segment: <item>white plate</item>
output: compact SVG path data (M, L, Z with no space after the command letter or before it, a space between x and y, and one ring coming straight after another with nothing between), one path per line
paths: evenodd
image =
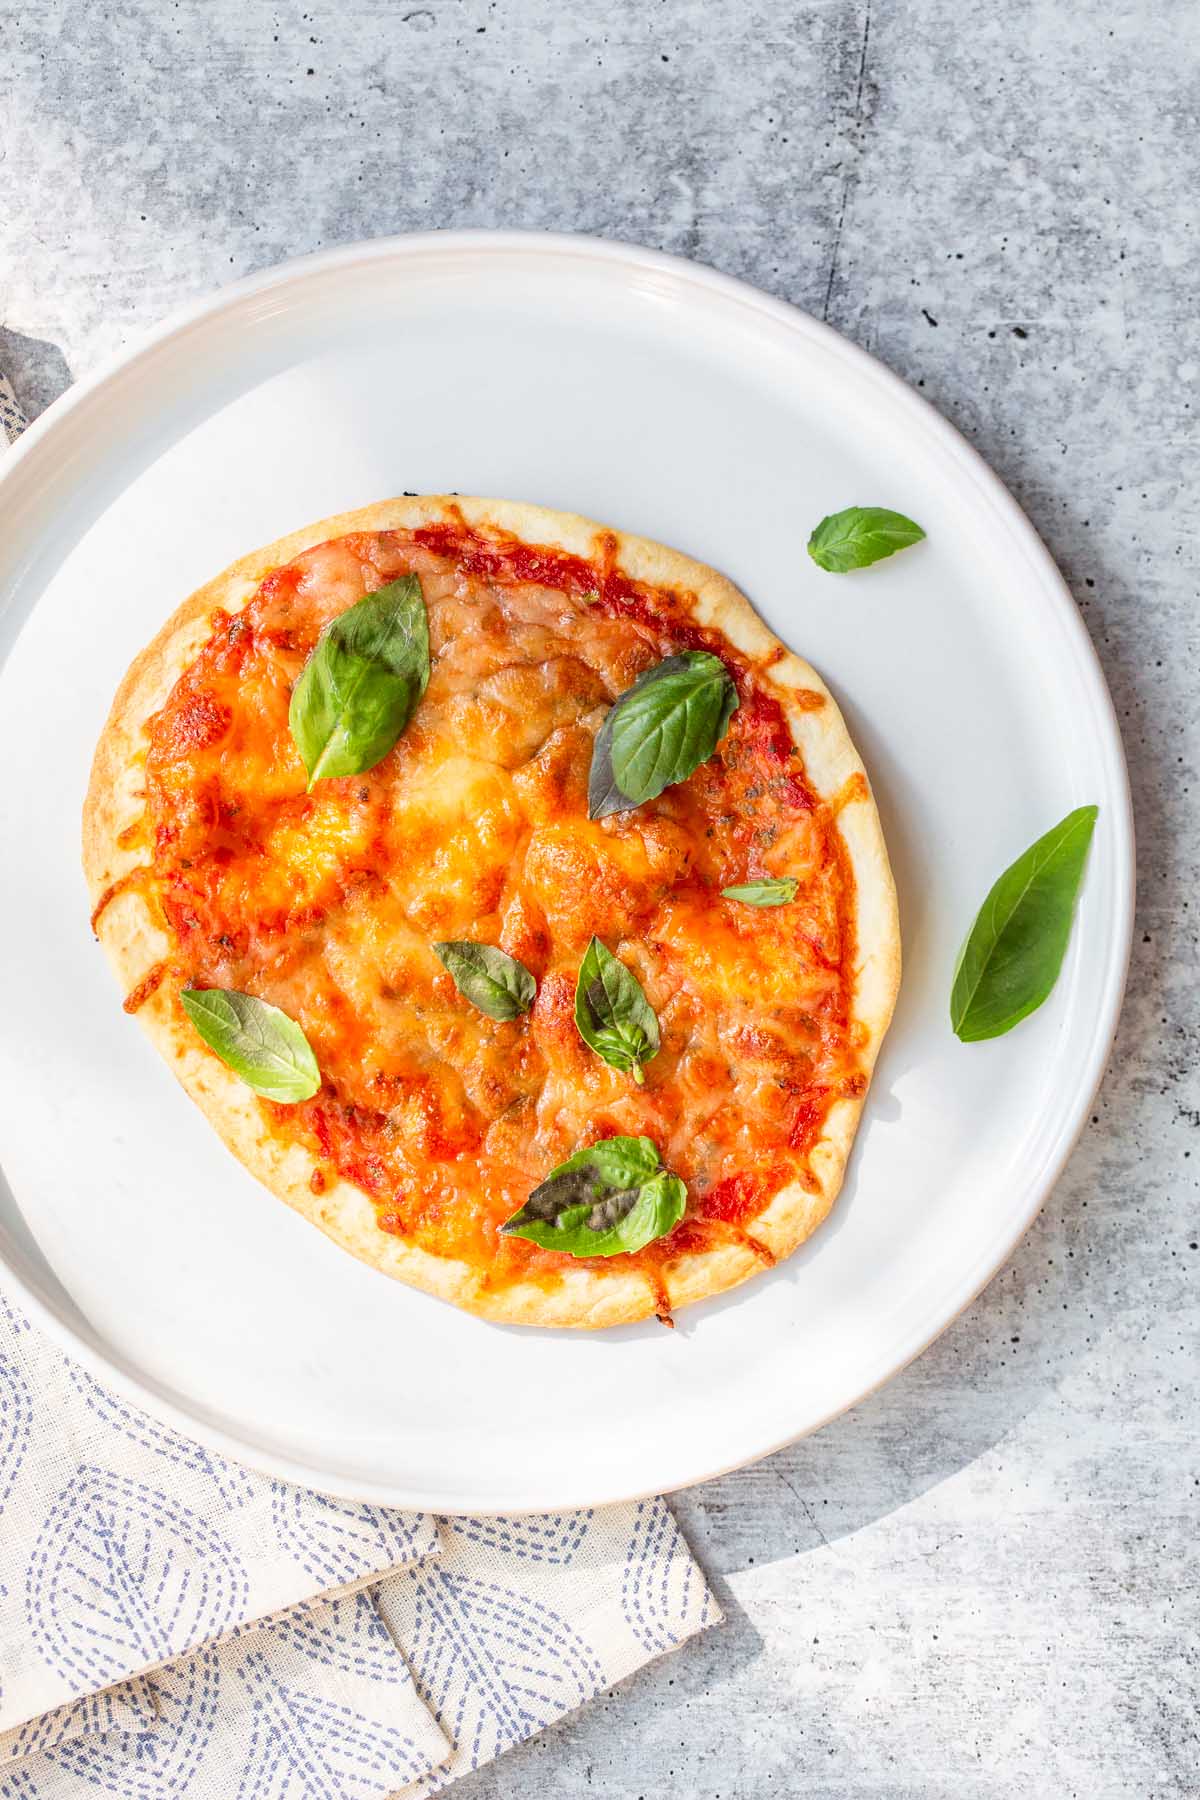
M0 669L0 960L0 1253L36 1315L104 1380L189 1435L260 1467L338 1494L465 1512L594 1504L700 1480L813 1429L897 1371L952 1319L1010 1253L1064 1164L1103 1068L1118 1013L1130 934L1133 856L1127 784L1117 727L1093 650L1063 583L1019 509L963 440L900 381L819 323L691 263L588 239L464 233L375 242L296 263L232 287L155 334L57 403L1 467ZM662 1328L656 1323L591 1335L497 1329L361 1268L254 1183L229 1157L130 1019L87 928L77 824L92 749L120 675L182 597L241 553L318 517L406 490L497 494L585 513L684 548L732 575L782 638L815 662L842 701L876 786L901 895L906 976L843 1196L826 1227L786 1265ZM1102 810L1069 960L1050 1003L1005 1039L965 1048L950 1034L946 1006L956 948L993 876L1070 807L1095 800ZM824 576L804 554L808 530L823 514L853 502L887 504L921 520L929 542L857 577Z

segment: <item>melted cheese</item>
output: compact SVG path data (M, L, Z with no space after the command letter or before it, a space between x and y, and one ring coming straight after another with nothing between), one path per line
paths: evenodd
M853 955L851 880L831 812L812 796L776 705L731 646L681 624L678 598L646 588L581 592L576 567L557 581L553 552L538 553L536 582L526 578L528 561L491 552L487 566L420 532L349 536L317 547L270 576L239 616L216 615L210 639L150 724L146 801L157 891L175 942L173 973L189 984L233 987L269 998L303 1025L325 1083L313 1102L270 1110L277 1132L299 1139L376 1200L380 1225L434 1251L486 1264L496 1282L563 1259L496 1232L537 1181L578 1146L610 1133L649 1134L689 1186L688 1243L704 1221L751 1220L783 1182L804 1176L806 1154L832 1097L858 1080L846 1028ZM289 692L324 623L369 591L410 571L422 579L434 659L427 693L397 747L369 774L319 783L311 795L287 723ZM688 780L634 811L591 822L585 794L594 737L612 700L664 653L702 641L726 657L743 699L718 753ZM593 932L636 971L659 1018L663 1042L640 1087L587 1050L573 1024L575 973ZM431 945L456 936L497 943L532 969L539 991L527 1017L496 1024L459 995ZM801 884L795 905L762 910L721 900L720 887L768 873L791 873ZM651 1263L671 1254L670 1241L640 1254Z

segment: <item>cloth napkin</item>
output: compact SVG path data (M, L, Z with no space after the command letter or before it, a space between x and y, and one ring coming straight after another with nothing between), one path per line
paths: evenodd
M289 1486L226 1461L127 1404L63 1354L0 1288L0 1800L93 1800L97 1791L136 1800L366 1800L429 1795L534 1733L722 1616L667 1507L661 1500L542 1517L449 1519L344 1501ZM10 385L0 373L0 449L26 424Z

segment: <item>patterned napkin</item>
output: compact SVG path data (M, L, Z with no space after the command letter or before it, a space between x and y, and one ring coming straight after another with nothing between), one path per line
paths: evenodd
M0 1800L93 1800L97 1790L132 1800L368 1800L429 1795L557 1719L722 1616L663 1501L528 1518L447 1519L346 1502L288 1486L225 1461L124 1403L59 1352L0 1291ZM24 429L25 417L0 374L0 447Z

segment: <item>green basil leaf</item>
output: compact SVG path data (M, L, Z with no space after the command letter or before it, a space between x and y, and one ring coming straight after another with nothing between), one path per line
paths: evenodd
M795 877L785 877L766 878L721 889L722 897L757 907L773 907L789 903L795 898L799 882Z
M181 990L181 1003L204 1042L257 1094L287 1105L312 1097L322 1082L315 1056L301 1027L280 1009L249 994L217 988Z
M1055 985L1068 944L1075 905L1099 808L1092 804L1074 810L1022 854L995 882L980 910L956 965L950 1004L951 1023L956 1034L964 1043L999 1037L1043 1004Z
M583 1041L609 1065L625 1073L632 1073L639 1085L645 1080L640 1066L656 1054L661 1044L657 1018L636 976L593 935L578 973L575 1001L575 1022Z
M635 1251L669 1232L684 1214L687 1188L679 1177L662 1168L657 1148L649 1138L615 1137L573 1154L531 1193L524 1206L503 1224L503 1234L522 1237L540 1246L580 1257L615 1255Z
M486 1015L497 1021L510 1021L528 1011L536 994L536 981L530 971L520 962L494 946L469 940L435 942L433 949L453 979L460 993Z
M596 819L633 808L687 777L713 753L739 703L734 684L722 659L706 652L692 651L669 656L639 677L611 708L597 737L589 777L589 817Z
M289 726L307 770L309 791L318 779L356 775L372 768L390 751L408 723L428 683L430 667L427 615L419 578L412 574L373 592L328 623L293 689L289 710Z
M810 557L823 569L830 572L845 572L869 565L923 539L926 534L920 526L900 513L877 507L850 507L822 520L812 533L807 546Z

